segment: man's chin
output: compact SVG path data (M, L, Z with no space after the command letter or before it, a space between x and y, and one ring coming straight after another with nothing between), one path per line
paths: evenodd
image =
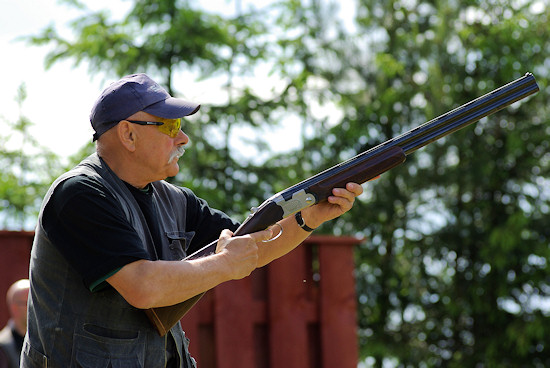
M171 177L176 176L179 171L178 159L174 159L170 164L168 170L168 177Z

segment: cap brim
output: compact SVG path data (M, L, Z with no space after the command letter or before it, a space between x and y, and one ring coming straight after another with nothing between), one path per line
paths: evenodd
M176 98L170 97L165 100L160 101L146 107L142 110L150 114L163 118L173 119L194 114L200 109L200 104L190 102Z

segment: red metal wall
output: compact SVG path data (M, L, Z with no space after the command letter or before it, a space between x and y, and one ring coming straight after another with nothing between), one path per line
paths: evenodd
M289 254L254 272L245 279L225 283L208 292L182 320L183 327L191 341L190 350L201 368L326 368L331 367L348 368L357 367L358 357L353 248L360 240L349 237L311 236L304 243ZM4 295L11 282L27 277L29 257L33 232L0 232L0 295ZM8 318L5 303L0 304L0 322L2 326Z
M183 327L191 340L190 350L201 368L279 368L300 368L357 367L358 357L353 248L359 241L355 238L341 237L311 236L304 244L285 256L254 272L248 278L223 284L208 292L182 320Z
M28 278L30 255L34 232L0 231L0 330L4 325L9 317L5 300L5 296L9 287L16 281L20 279Z

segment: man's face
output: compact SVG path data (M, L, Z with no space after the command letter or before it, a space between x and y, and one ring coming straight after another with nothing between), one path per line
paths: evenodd
M148 178L149 182L160 180L176 175L179 171L178 160L183 153L183 146L189 142L189 138L182 130L178 130L175 138L168 135L164 126L160 129L154 125L144 125L132 124L137 136L135 156L142 168L142 174ZM132 121L161 122L163 119L144 112L138 112L125 120Z
M21 330L26 330L27 324L27 302L29 291L29 289L20 289L15 292L12 299L10 306L10 313L11 317L14 321L16 326Z

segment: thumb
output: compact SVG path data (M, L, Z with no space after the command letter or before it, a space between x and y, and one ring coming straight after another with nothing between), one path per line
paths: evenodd
M233 237L233 232L228 229L224 229L220 234L219 239L227 239Z
M216 247L216 249L215 253L218 253L222 251L226 242L232 237L233 237L233 232L228 229L224 229L220 234Z

